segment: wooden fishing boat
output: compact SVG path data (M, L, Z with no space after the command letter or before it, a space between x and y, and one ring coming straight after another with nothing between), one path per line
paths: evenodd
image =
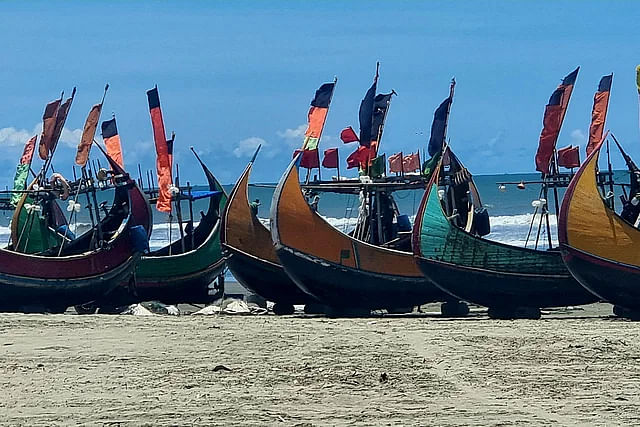
M0 248L0 311L31 311L64 312L67 307L99 299L119 285L130 283L134 275L134 267L146 244L146 239L148 223L136 223L134 216L139 217L149 216L148 204L134 207L132 200L143 196L134 182L125 174L116 186L113 205L98 227L92 229L76 241L61 241L64 248L64 253L56 246L38 254L28 254ZM88 250L88 242L96 242L96 233L100 233L100 244L96 245L96 249ZM19 223L18 219L22 212L21 207L14 212L14 222Z
M415 263L411 253L377 246L358 240L334 228L309 206L301 190L298 171L299 154L283 175L275 191L271 207L271 233L277 254L286 272L300 288L331 308L337 313L354 311L364 313L373 309L395 309L411 307L434 301L447 301L453 299L425 280Z
M597 179L600 145L590 155L578 171L568 188L563 199L558 225L560 246L564 262L575 278L587 289L600 298L615 305L614 312L619 315L640 320L640 238L640 231L610 208L599 192ZM636 178L632 172L632 179ZM635 195L631 194L629 200Z
M479 196L472 178L451 150L447 147L424 194L414 227L413 249L420 269L431 282L443 290L463 300L488 307L490 318L538 318L542 307L571 306L596 302L597 298L579 285L566 268L558 250L544 251L512 246L482 238L474 232L474 222L478 212Z
M225 265L222 255L219 235L220 227L220 211L225 205L227 197L222 186L203 162L198 159L207 179L209 190L202 195L209 198L207 213L202 213L199 224L181 238L162 248L144 255L136 267L135 285L117 288L104 298L91 304L76 307L77 312L92 313L99 306L103 312L112 308L144 301L159 301L166 304L191 303L209 303L220 297L223 291L221 288L211 293L210 284L223 272ZM136 202L149 204L142 195ZM193 192L190 197L197 200L201 195Z
M234 276L244 287L269 301L275 302L274 312L281 314L293 313L293 304L307 304L315 302L315 299L297 287L285 272L279 260L273 245L270 232L267 228L250 209L248 194L248 183L254 160L252 158L232 190L223 215L223 221L221 237L222 244L228 253L227 264Z

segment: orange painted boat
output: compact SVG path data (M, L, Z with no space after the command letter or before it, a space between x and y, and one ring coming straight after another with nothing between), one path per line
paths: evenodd
M598 297L615 305L614 312L622 316L640 319L640 231L610 208L602 197L597 185L598 159L601 146L596 148L580 168L567 189L563 200L558 223L559 239L563 260L574 277L587 289Z
M254 160L249 163L232 190L223 215L221 242L227 253L226 263L236 279L247 289L266 299L275 303L274 311L278 313L293 312L292 304L307 304L316 301L311 296L300 290L285 272L276 254L269 230L250 209L248 195L248 183Z
M333 227L309 206L300 188L297 159L291 163L277 186L271 206L271 231L277 254L286 272L299 287L336 311L345 310L400 309L437 301L447 301L452 298L426 280L417 266L411 253L376 246L357 240Z

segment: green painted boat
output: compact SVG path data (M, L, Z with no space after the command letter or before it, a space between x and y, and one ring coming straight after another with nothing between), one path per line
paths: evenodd
M227 202L227 195L222 186L203 162L198 159L208 181L209 191L218 193L209 198L208 210L201 218L199 223L193 230L193 240L191 234L186 234L184 238L142 257L137 267L136 274L135 301L157 300L166 304L189 303L208 303L220 297L222 289L211 290L210 285L223 272L225 265L220 239L221 214ZM186 251L182 252L183 239Z
M425 192L414 227L414 254L424 275L438 287L463 300L488 307L490 316L499 318L528 317L539 317L541 307L560 307L592 303L598 299L583 289L571 275L564 264L558 250L544 251L512 246L483 238L473 231L479 203L479 197L469 173L466 179L464 172L457 181L453 179L445 180L444 171L451 177L465 169L451 151L445 153L441 162ZM465 218L461 224L453 224L461 217ZM452 204L458 208L455 213L451 208ZM452 203L451 194L458 201Z

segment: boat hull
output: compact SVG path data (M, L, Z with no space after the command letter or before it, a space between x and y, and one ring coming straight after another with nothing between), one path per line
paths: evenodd
M561 245L563 260L573 275L585 288L605 301L635 311L640 310L640 268L607 260L566 245Z
M286 273L284 269L281 265L272 263L231 248L232 247L226 247L231 256L227 258L227 265L234 276L242 286L269 301L279 304L306 304L316 302L314 298L306 293L301 291Z
M394 275L375 273L333 263L326 260L297 252L287 247L278 247L277 253L287 273L301 289L317 298L320 302L328 306L347 309L358 308L371 310L376 309L387 309L412 307L431 302L453 301L454 299L430 283L422 277Z
M146 301L158 301L164 304L179 304L183 303L202 304L208 304L222 297L223 289L215 289L210 286L219 275L223 274L225 264L223 260L219 260L203 270L196 271L186 274L169 274L162 279L136 275L136 282L134 287L119 287L100 303L103 305L121 306Z
M0 303L0 311L11 312L47 312L58 313L63 312L70 306L91 302L102 298L120 284L124 286L128 284L133 275L133 269L141 256L137 255L132 257L117 267L98 275L89 277L60 279L35 279L7 274L0 274L0 293L2 297Z
M486 270L417 257L417 261L423 273L433 284L449 294L465 301L491 308L496 307L512 308L519 307L556 307L587 304L597 301L593 295L587 292L581 287L577 285L575 280L570 274L560 275L544 275L509 273Z

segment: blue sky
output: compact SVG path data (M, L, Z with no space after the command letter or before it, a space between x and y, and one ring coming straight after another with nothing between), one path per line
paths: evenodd
M615 72L607 126L639 161L638 95L634 83L636 65L640 62L637 34L640 6L635 2L520 1L380 2L183 1L177 2L0 2L4 62L0 69L2 101L0 107L1 182L10 185L23 142L40 125L45 103L77 85L78 91L54 165L69 174L76 143L90 106L99 101L105 82L111 85L104 108L103 119L116 112L126 165L132 170L139 161L145 169L155 166L155 156L145 91L158 83L167 132L176 131L175 153L184 180L204 181L187 147L194 145L218 177L225 183L233 182L241 172L256 142L265 144L254 172L254 181L276 181L290 159L291 151L300 145L310 101L317 86L335 76L339 79L320 148L339 146L341 160L357 147L339 142L339 130L350 124L357 130L358 105L372 80L376 61L381 61L379 91L397 90L390 109L381 149L389 154L425 148L434 109L446 97L451 76L458 80L448 134L457 153L473 173L532 172L545 103L561 78L577 66L582 67L558 145L579 144L584 147L590 119L593 94L602 75Z

